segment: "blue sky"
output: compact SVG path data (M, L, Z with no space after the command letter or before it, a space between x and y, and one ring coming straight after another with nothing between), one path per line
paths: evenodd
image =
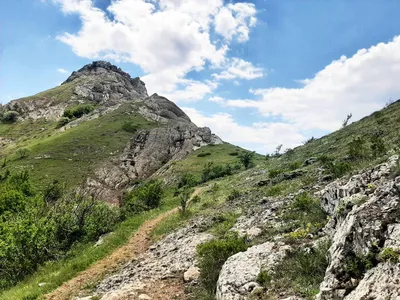
M383 107L387 101L400 99L400 37L399 1L295 0L258 0L254 1L188 0L16 0L0 2L0 102L4 103L54 87L67 78L71 72L94 60L102 59L109 60L134 76L142 77L150 92L164 95L184 109L196 124L209 127L227 141L264 153L273 151L276 145L284 143L284 149L295 146L312 136L318 137L340 128L341 122L349 112L353 113L353 121Z

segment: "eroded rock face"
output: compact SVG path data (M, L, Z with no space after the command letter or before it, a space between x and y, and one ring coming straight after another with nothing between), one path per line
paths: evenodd
M214 143L214 136L208 127L200 128L191 123L184 123L180 122L172 126L156 128L149 130L142 130L135 134L121 156L116 159L113 164L102 167L96 173L96 177L89 180L88 183L90 187L103 189L102 198L115 198L113 191L118 191L122 188L127 186L131 181L138 179L144 179L150 176L159 170L165 165L183 158L193 151L195 148Z
M387 163L379 165L372 169L354 176L346 184L341 180L328 185L322 192L322 205L332 218L328 225L333 242L330 251L330 263L327 269L324 280L320 287L320 294L316 297L321 300L336 299L400 299L399 266L394 262L385 262L377 258L379 253L388 248L400 249L400 192L400 177L390 178L391 168L399 157L391 157ZM350 266L357 257L369 257L370 263L366 268L371 268L364 274L355 275L354 266Z

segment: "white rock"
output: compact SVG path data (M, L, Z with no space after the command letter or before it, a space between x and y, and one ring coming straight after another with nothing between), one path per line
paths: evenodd
M198 279L200 275L200 269L198 267L192 266L184 273L184 281L187 282L194 281Z
M142 295L139 295L138 299L141 300L149 300L153 299L149 296L145 294L140 294Z

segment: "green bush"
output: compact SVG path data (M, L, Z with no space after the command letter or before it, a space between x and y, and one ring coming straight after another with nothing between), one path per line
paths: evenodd
M30 149L24 148L19 148L16 152L20 159L22 159L28 157L30 151L28 150Z
M179 188L188 187L188 188L196 186L199 183L194 174L190 173L184 173L181 177L178 183L177 187Z
M366 139L362 137L357 137L352 140L348 145L348 156L350 160L356 161L366 159L368 156L366 144Z
M321 162L322 165L325 170L325 172L331 175L334 179L337 178L341 177L348 173L351 169L351 167L349 163L340 161L334 161L333 157L328 156L324 155L318 158L319 162Z
M253 163L255 152L251 152L247 151L243 153L242 153L238 156L239 160L247 170L249 168L253 165Z
M230 152L229 155L232 156L238 156L239 154L240 153L236 151L234 152Z
M70 119L67 117L61 117L58 122L57 124L57 128L60 128L64 126L70 122Z
M205 290L211 295L214 295L216 290L216 285L221 268L227 259L231 256L239 252L247 250L248 245L245 238L241 238L234 234L232 234L223 239L215 240L199 245L197 250L198 254L198 265L200 269L200 283Z
M202 157L211 156L211 153L209 152L204 152L200 153L196 156L198 157Z
M31 184L27 171L17 174L4 176L0 182L0 289L11 286L36 270L40 265L49 260L53 260L64 256L75 242L96 240L100 235L111 230L119 218L118 210L110 207L85 193L71 193L60 196L58 192L54 194L51 188L42 195ZM56 202L46 202L46 195L53 199L58 198Z
M227 198L228 201L232 201L239 198L240 196L241 198L241 194L240 191L234 188L230 193Z
M2 122L5 123L13 123L17 121L19 116L19 113L16 111L8 111L4 113L2 117Z
M292 171L295 170L299 169L302 165L302 163L298 161L294 161L296 162L293 162L288 165L288 169Z
M224 165L226 166L220 165L216 165L212 162L207 162L204 166L202 170L202 182L204 182L218 178L230 175L232 175L232 167L228 164Z
M283 173L283 170L279 169L270 169L269 172L269 177L271 178L275 178L282 173Z
M95 106L91 104L79 104L75 106L67 109L67 110L64 111L63 117L70 119L83 117L82 116L89 113L95 109Z
M122 129L127 132L134 133L136 133L137 132L139 128L137 124L133 122L126 122L122 125Z
M301 248L292 250L288 252L284 259L273 268L273 282L268 280L268 276L265 282L269 289L279 293L279 292L294 293L300 296L311 298L317 294L319 289L320 284L323 280L328 263L328 250L330 246L330 242L325 242L320 244L317 248L310 248L308 252Z
M381 136L382 136L382 132L378 132L374 134L373 134L370 141L371 142L370 149L371 147L372 156L375 158L377 158L384 155L386 152L386 147L384 142Z
M153 209L159 207L164 194L164 189L161 181L153 179L145 183L140 186L135 190L127 194L124 199L123 208L125 216L130 214L134 214L139 213L145 210Z

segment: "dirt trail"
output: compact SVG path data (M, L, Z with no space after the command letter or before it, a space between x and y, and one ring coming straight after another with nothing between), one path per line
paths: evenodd
M54 291L44 296L43 299L50 300L67 300L71 299L75 296L87 286L100 281L108 274L116 270L123 265L134 259L134 258L148 250L151 243L150 235L156 226L167 217L179 211L178 207L161 214L156 218L146 221L129 240L125 245L117 249L110 255L96 262L87 269L81 272L75 277L64 283ZM196 188L189 201L194 197L199 194L202 188ZM166 296L164 292L164 297Z

